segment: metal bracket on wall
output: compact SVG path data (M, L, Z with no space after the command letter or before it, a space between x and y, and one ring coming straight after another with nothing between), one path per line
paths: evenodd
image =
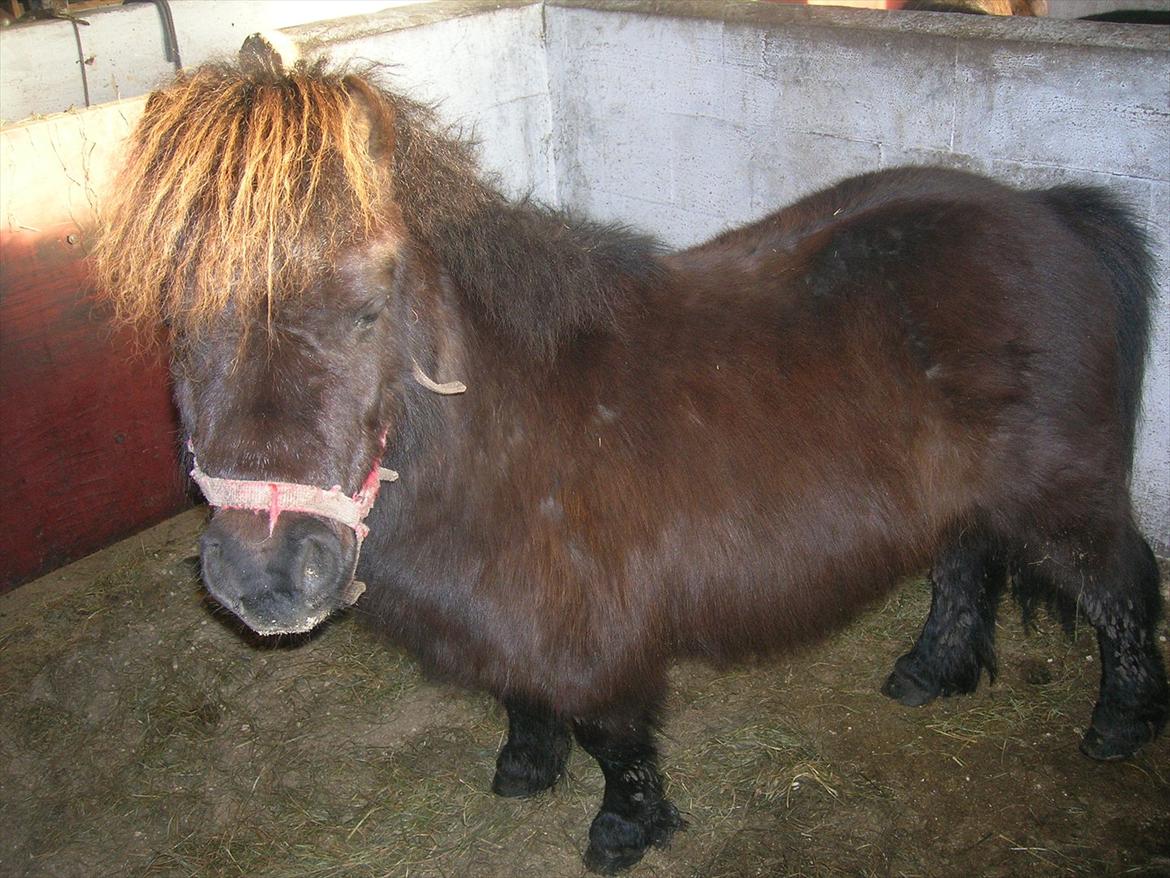
M171 9L168 0L125 0L126 5L133 3L149 2L154 4L159 12L162 22L164 34L164 47L165 57L168 62L172 63L176 71L180 70L182 65L178 40Z

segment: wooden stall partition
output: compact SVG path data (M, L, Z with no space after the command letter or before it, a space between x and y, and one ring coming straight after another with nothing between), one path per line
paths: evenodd
M125 332L114 331L92 299L85 258L93 236L94 210L123 138L141 109L141 99L29 122L0 131L0 543L0 592L157 522L188 504L185 482L178 465L178 430L162 351L140 352Z

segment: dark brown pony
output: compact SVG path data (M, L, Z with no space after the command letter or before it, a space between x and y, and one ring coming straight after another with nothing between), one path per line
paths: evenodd
M683 655L726 661L790 648L842 624L904 577L930 568L934 603L917 645L896 663L884 692L908 705L975 689L983 670L994 675L994 615L1000 591L1013 572L1021 594L1081 612L1098 631L1102 664L1101 693L1082 747L1094 759L1126 758L1161 730L1167 715L1167 681L1153 633L1160 609L1155 558L1131 520L1128 481L1147 335L1150 258L1140 230L1107 192L1078 186L1023 192L956 170L906 168L858 176L687 252L664 254L651 239L524 202L510 204L478 173L467 146L442 132L428 110L359 76L302 66L290 73L209 66L184 74L149 100L107 215L97 274L121 316L147 327L171 325L176 398L202 473L245 490L272 488L272 504L223 501L202 541L203 575L210 593L258 631L301 631L353 597L352 567L362 527L288 507L277 481L322 494L364 496L383 464L402 476L380 490L356 572L367 587L357 611L436 674L494 693L508 710L509 731L493 786L500 795L529 796L556 783L573 737L600 762L607 784L585 858L593 870L616 872L667 840L682 821L663 793L653 742L670 662ZM467 393L446 396L435 382L466 381Z

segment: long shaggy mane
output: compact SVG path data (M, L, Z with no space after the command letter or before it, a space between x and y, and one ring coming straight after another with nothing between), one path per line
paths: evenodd
M614 322L644 281L661 271L657 242L616 225L591 223L525 200L510 203L478 167L473 142L440 123L433 109L382 88L373 68L357 73L337 72L318 62L284 74L214 64L188 72L151 97L131 141L128 156L102 214L104 225L95 254L96 282L119 318L148 331L164 321L180 332L197 330L229 311L245 330L271 316L273 305L320 280L343 249L384 229L390 217L434 256L473 310L522 349L548 357L567 338Z
M306 288L343 248L375 233L384 221L390 190L389 175L372 160L369 148L369 120L353 90L363 91L358 80L311 66L279 76L246 72L230 65L208 65L179 75L168 87L153 93L129 142L126 158L99 216L100 232L92 260L98 295L111 301L116 318L146 330L164 321L177 330L196 330L230 306L246 322L268 312L276 301Z
M466 303L523 350L538 358L549 358L566 339L604 327L613 327L640 287L664 271L657 257L663 248L657 240L618 223L599 223L525 199L510 202L478 167L473 143L459 132L441 124L432 108L383 90L380 94L394 121L392 168L404 222L411 234L426 243L466 299Z

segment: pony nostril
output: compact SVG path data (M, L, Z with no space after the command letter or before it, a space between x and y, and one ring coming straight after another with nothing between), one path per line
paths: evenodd
M227 559L224 545L218 537L205 535L200 544L200 565L202 579L209 592L223 606L234 611L238 611L241 597L240 578L234 572Z
M300 577L301 587L306 594L312 595L324 592L334 586L338 567L334 553L322 542L314 537L307 537L302 542Z

